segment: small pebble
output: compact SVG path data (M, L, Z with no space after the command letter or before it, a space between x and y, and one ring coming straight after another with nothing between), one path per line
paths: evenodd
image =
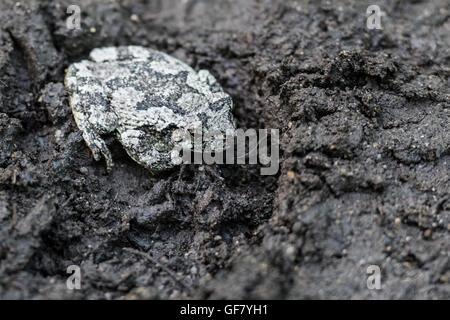
M198 273L198 270L196 266L192 266L190 270L191 274L193 274L194 275Z
M292 171L288 171L287 174L290 179L294 179L295 177L295 173Z
M293 256L295 253L295 248L293 246L289 246L286 250L286 254L289 256Z

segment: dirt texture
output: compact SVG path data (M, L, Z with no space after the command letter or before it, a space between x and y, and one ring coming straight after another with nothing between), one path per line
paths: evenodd
M137 0L21 1L0 1L0 299L249 299L450 299L450 4L449 0L309 1L273 0ZM85 58L93 48L137 44L166 52L197 69L209 69L233 100L238 128L275 128L280 130L280 172L274 176L262 176L256 165L192 165L154 176L130 159L113 137L105 137L117 166L108 174L103 160L95 163L73 119L63 83L66 67ZM386 14L381 19L383 30L368 30L366 8L377 3ZM79 265L82 273L82 290L69 290L66 286L68 265ZM72 3L81 6L81 30L67 29L67 9ZM381 270L382 290L367 289L367 266L376 264Z

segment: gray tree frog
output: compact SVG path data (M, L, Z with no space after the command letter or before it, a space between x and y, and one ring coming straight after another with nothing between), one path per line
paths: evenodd
M204 131L211 129L224 133L235 128L232 112L233 104L231 97L225 93L214 77L206 70L196 71L186 64L162 52L137 46L95 48L89 55L89 59L69 65L65 79L65 85L70 94L70 105L77 125L81 132L96 161L104 156L109 171L113 165L112 156L101 135L113 132L133 160L154 172L170 169L176 165L171 159L171 153L175 144L171 133L178 129L186 130L196 128Z

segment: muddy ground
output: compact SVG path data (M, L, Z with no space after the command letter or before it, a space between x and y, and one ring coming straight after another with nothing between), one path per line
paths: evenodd
M21 1L1 0L0 13L0 299L176 299L185 298L366 299L449 299L450 293L450 4L448 0L310 1L266 0L137 0ZM116 166L108 175L103 161L95 163L73 120L62 80L69 64L87 57L91 49L105 45L141 45L165 51L198 69L209 69L233 98L236 107L234 113L240 128L278 128L281 133L281 167L277 176L260 176L258 166L228 165L206 167L193 165L154 176L131 160L119 143L108 137ZM377 3L386 14L381 20L383 30L369 30L366 26L366 7ZM67 265L80 265L82 274L82 290L67 290ZM66 8L73 3L81 7L81 30L68 30ZM381 270L381 290L367 289L367 266L376 264Z

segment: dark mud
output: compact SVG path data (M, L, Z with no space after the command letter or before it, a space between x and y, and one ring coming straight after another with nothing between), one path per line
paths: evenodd
M318 298L367 298L448 299L450 295L450 6L448 1L377 1L387 16L382 18L383 30L366 29L366 1L285 1L269 0L195 1L129 1L90 0L78 1L82 11L81 30L68 30L66 24L68 1L2 1L0 8L0 297L25 299L266 298L289 299ZM154 177L130 159L120 145L108 139L116 165L112 173L107 175L104 162L95 162L74 124L63 85L64 71L69 64L86 57L90 50L104 45L142 45L162 50L197 68L209 68L236 103L235 115L240 128L278 128L281 132L281 169L277 176L260 176L257 166L190 166ZM74 263L82 269L82 291L66 289L66 268ZM369 290L366 285L368 265L381 266L382 290Z

